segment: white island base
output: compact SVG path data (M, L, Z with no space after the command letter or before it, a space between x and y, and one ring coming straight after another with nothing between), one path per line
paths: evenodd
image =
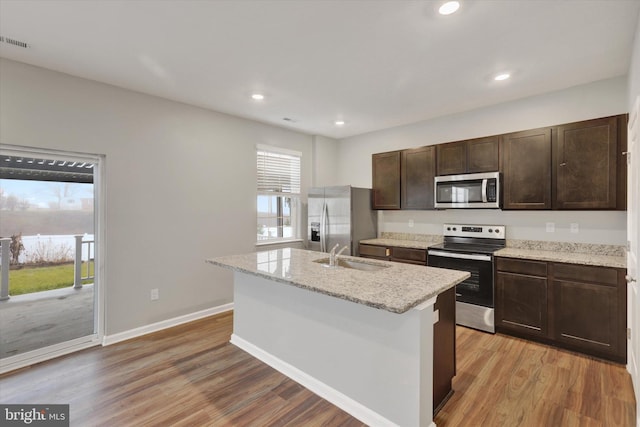
M232 343L368 425L375 426L436 426L433 422L433 307L436 297L402 314L398 314L341 299L249 274L235 271L234 276L234 330L231 339Z

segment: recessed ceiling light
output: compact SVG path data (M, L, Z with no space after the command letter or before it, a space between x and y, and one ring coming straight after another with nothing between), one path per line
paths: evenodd
M441 15L449 15L454 13L459 9L460 5L461 4L457 1L449 1L442 4L438 10Z
M341 120L336 120L334 123L335 125L340 126L344 125L345 123L345 121Z
M499 73L501 74L497 74L494 78L495 81L502 81L506 80L510 78L510 74L508 73Z
M264 95L257 93L251 95L252 99L257 100L262 100L264 99Z

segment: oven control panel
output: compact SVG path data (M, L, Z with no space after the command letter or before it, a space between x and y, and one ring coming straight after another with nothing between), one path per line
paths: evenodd
M479 225L457 224L444 224L443 229L443 236L467 237L486 238L501 239L505 239L505 226L497 225Z

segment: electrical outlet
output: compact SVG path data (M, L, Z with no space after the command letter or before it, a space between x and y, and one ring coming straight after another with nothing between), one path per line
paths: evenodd
M408 222L408 226L409 228L413 228L414 226L414 220L412 219L411 218Z
M550 233L554 233L555 231L555 223L551 222L547 222L546 225L546 232Z
M157 288L153 288L155 289L151 289L150 293L150 297L151 301L154 301L159 299L159 289Z
M579 233L579 224L577 223L571 223L570 226L570 232L573 233Z

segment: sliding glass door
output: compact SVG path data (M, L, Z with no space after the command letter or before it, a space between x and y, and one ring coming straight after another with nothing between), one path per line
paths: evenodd
M101 336L101 286L100 275L101 267L102 197L100 173L103 165L101 156L76 153L66 153L7 146L0 146L0 229L2 261L0 289L0 373L99 343Z

